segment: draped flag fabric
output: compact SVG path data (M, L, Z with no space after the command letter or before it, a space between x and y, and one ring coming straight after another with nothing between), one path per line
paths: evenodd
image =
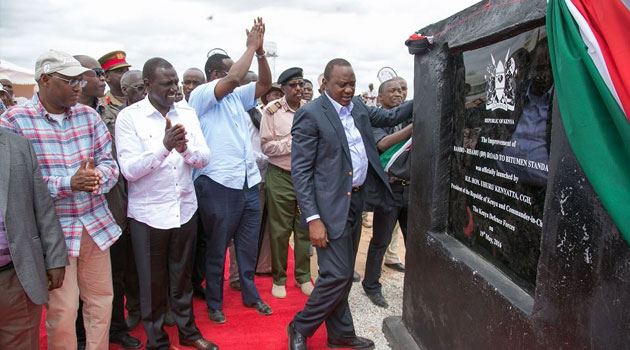
M547 27L549 47L556 92L563 122L570 145L587 177L606 209L626 240L630 243L630 0L548 0Z

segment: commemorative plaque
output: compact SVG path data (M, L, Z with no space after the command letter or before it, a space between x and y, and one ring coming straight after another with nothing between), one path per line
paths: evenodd
M463 53L459 57L455 84L456 102L453 119L453 137L451 171L449 233L498 266L518 284L532 294L534 289L543 223L543 210L549 167L553 90L553 82L545 29L541 27L493 44Z

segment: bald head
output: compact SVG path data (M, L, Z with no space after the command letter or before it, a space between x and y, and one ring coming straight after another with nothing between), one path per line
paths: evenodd
M197 87L202 84L206 82L205 76L202 70L198 68L193 67L186 70L183 75L183 81L182 81L184 97L188 101L190 97L191 92Z
M129 105L137 102L143 99L145 95L144 83L142 75L142 71L138 70L129 70L123 74L120 81L121 87L123 94L127 97L127 101Z

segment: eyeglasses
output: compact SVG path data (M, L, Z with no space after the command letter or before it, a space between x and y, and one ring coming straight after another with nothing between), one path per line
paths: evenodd
M105 75L105 73L103 69L101 68L92 68L92 72L93 71L95 72L97 77L101 77Z
M87 85L87 81L86 81L81 78L77 78L69 79L63 78L57 75L51 75L51 76L59 79L66 82L70 87L74 87L79 86L82 88L83 88Z
M291 83L285 84L291 87L292 88L296 88L297 86L302 87L304 87L305 83L303 82L293 82L295 83Z

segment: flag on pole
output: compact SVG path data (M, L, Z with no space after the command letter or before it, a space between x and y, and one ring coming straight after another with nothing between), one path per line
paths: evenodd
M606 209L626 240L630 242L630 0L549 0L547 11L547 34L556 92L563 122L570 145L587 177Z

